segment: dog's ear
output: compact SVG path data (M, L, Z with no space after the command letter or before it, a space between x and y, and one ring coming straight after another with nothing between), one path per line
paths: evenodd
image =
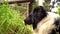
M33 13L37 14L35 15L45 14L46 12L46 11L43 6L40 6L36 7L33 11Z
M45 12L46 11L43 6L39 6L35 8L34 11L35 12Z

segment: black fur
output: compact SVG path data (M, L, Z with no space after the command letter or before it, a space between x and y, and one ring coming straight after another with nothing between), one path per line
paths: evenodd
M45 17L47 16L47 12L46 11L42 6L40 6L36 7L33 11L32 10L28 17L24 20L25 22L25 24L30 24L28 25L32 24L33 25L33 29L36 29L37 28L37 24ZM59 30L60 32L60 19L56 19L54 23L56 26L56 28L54 29L52 29L51 33L48 34L56 34L56 32L59 32L60 34Z
M59 33L60 33L60 18L58 17L55 21L54 23L56 27L55 31Z

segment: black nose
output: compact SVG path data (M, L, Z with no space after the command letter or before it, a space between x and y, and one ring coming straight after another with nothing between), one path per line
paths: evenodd
M25 23L25 20L24 21Z
M26 20L23 21L26 23Z
M27 23L27 20L24 20L25 23Z

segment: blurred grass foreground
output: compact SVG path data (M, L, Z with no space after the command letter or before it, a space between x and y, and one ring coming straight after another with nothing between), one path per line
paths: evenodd
M20 12L18 11L13 12L15 11L11 9L11 6L10 8L8 4L4 4L0 5L0 34L32 34L31 26L29 30L29 27L24 25L23 18L24 17L20 16Z

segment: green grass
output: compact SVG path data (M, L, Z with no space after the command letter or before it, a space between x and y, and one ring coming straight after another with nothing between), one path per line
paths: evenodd
M20 16L20 12L18 11L13 12L15 11L11 9L8 4L3 4L1 5L0 6L0 34L32 34L32 29L31 31L32 27L30 26L26 26L24 25L24 21L22 16Z
M58 8L57 12L60 16L60 6L58 6Z

